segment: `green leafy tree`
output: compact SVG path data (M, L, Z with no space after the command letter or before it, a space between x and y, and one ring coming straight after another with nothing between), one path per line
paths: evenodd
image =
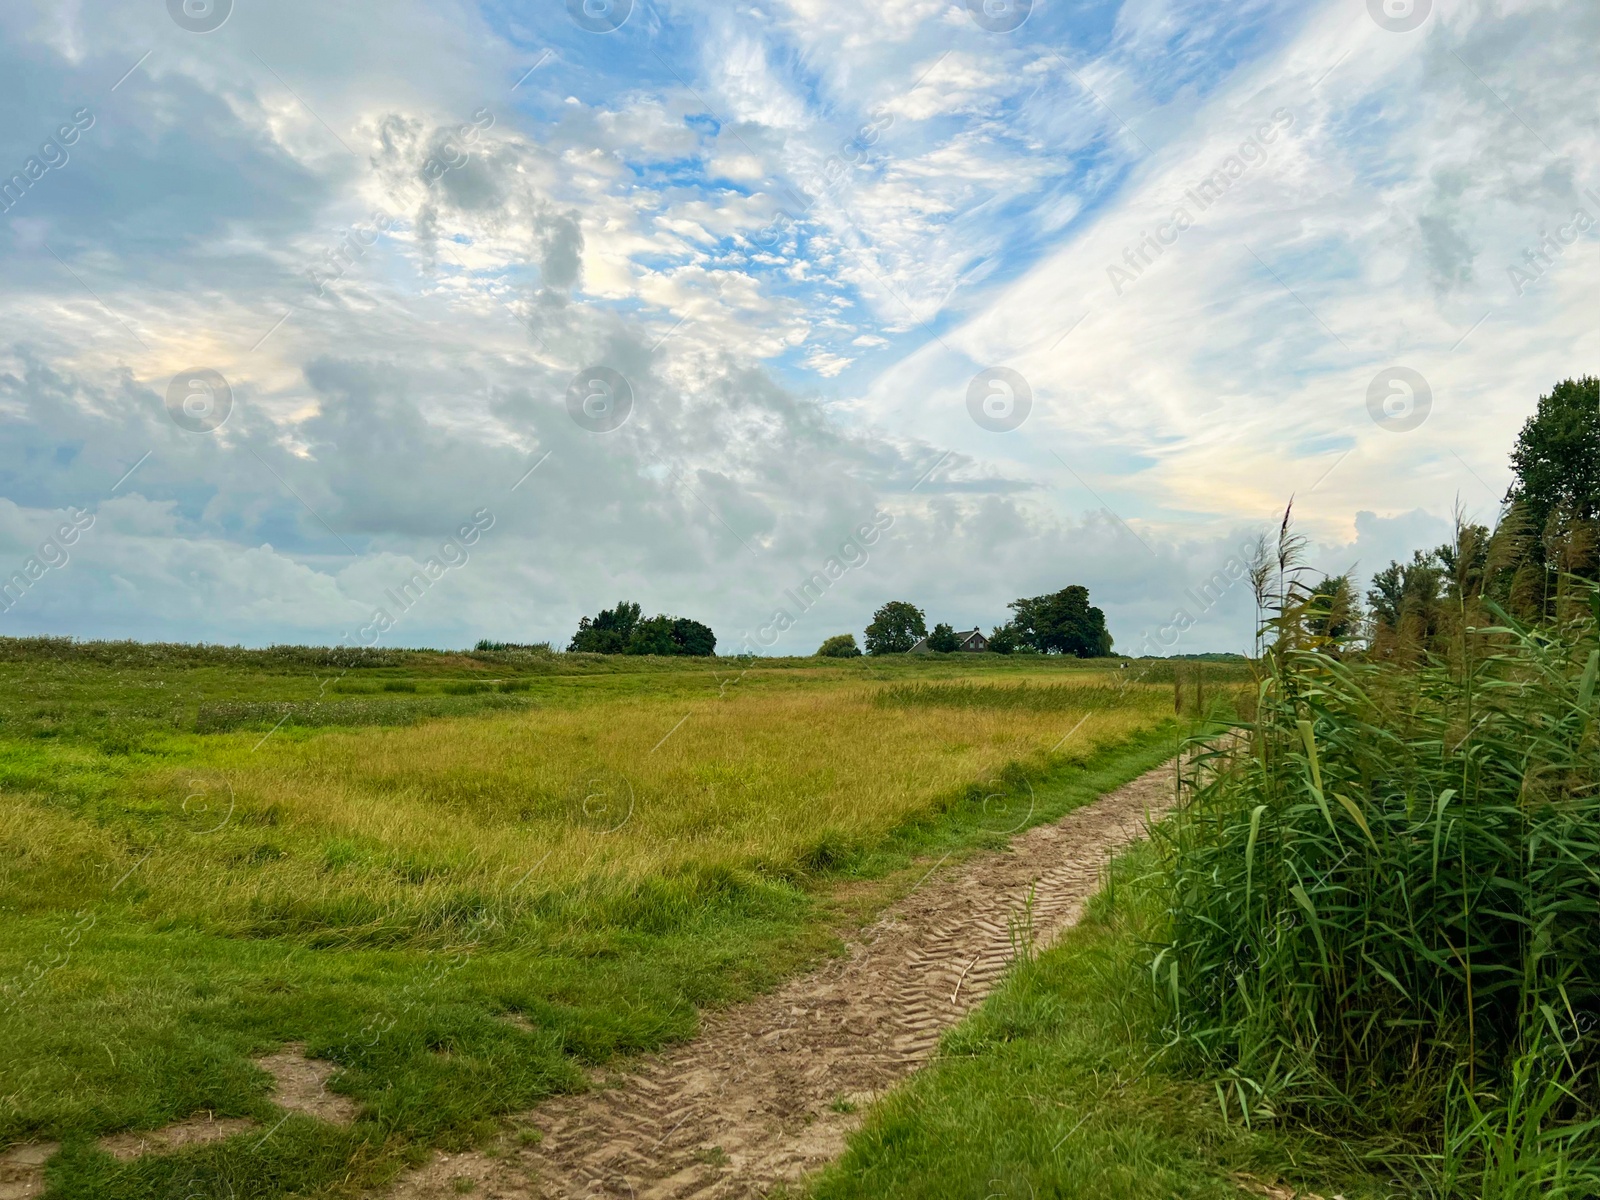
M952 626L946 623L937 623L928 637L928 648L932 651L942 653L951 653L959 650L959 643L956 637Z
M1311 632L1318 637L1341 643L1355 633L1361 614L1355 589L1347 575L1325 577L1312 587L1307 606L1307 623Z
M1491 572L1490 563L1491 532L1485 525L1462 522L1458 524L1455 541L1444 543L1434 551L1434 556L1442 568L1444 585L1448 596L1453 601L1476 598L1483 594Z
M1381 657L1391 656L1398 649L1413 651L1431 647L1439 635L1445 614L1442 595L1445 572L1435 552L1415 551L1410 563L1393 562L1374 575L1367 599L1373 622L1372 650Z
M1600 572L1596 549L1600 527L1600 379L1589 376L1564 381L1540 398L1535 414L1524 424L1510 458L1515 477L1506 497L1512 512L1505 524L1514 530L1519 556L1508 568L1513 579L1508 589L1513 605L1530 615L1545 610L1553 595L1561 590L1559 573L1568 572L1593 578Z
M1510 459L1515 478L1506 496L1507 503L1522 505L1535 527L1543 527L1557 510L1576 520L1589 521L1600 519L1600 379L1587 376L1577 380L1568 379L1540 398L1536 412L1524 425Z
M1017 649L1019 640L1015 627L1010 622L1003 625L995 626L988 641L988 649L992 652L1004 655L1010 655Z
M711 657L715 655L716 638L714 632L703 623L687 618L675 618L672 622L672 638L676 647L676 653L686 656Z
M847 633L830 637L825 640L816 652L816 656L843 658L862 656L853 634Z
M1083 658L1107 656L1113 643L1102 610L1089 604L1088 588L1078 585L1071 585L1055 593L1015 601L1009 605L1015 614L1013 622L1019 641L1042 653L1068 654Z
M924 613L908 602L891 601L878 609L865 631L866 653L874 655L904 653L927 633Z
M592 620L586 616L580 619L579 627L568 647L568 651L610 654L623 653L627 648L634 630L640 619L641 607L638 603L620 602L614 610L603 610Z
M620 602L614 610L602 610L595 618L583 617L568 649L572 651L607 654L712 656L715 652L716 637L709 627L697 621L660 615L647 619L641 619L641 607L638 603Z
M624 652L633 655L648 655L671 656L678 652L673 636L673 620L662 614L646 620L641 621L633 628Z

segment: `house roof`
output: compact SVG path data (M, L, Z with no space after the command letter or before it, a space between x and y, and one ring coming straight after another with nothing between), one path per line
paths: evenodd
M981 627L976 627L969 631L955 631L958 647L965 647L975 639L983 640L986 645L987 639L981 634ZM923 636L906 653L919 653L928 652L928 636Z

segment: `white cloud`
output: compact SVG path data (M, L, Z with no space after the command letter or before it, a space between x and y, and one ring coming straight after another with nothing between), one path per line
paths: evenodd
M151 11L90 0L0 14L17 152L85 95L100 105L93 135L9 217L11 284L0 298L0 420L6 428L0 532L18 552L68 504L92 506L100 523L50 595L10 613L16 627L151 636L331 640L478 505L496 507L495 535L404 626L404 639L461 643L481 633L564 638L580 613L622 595L707 618L731 641L848 529L881 506L895 513L894 539L816 615L816 641L901 594L960 624L998 622L1007 600L1075 580L1091 585L1124 645L1168 619L1176 597L1291 494L1326 563L1399 555L1416 538L1432 544L1453 498L1488 512L1506 485L1505 450L1537 393L1600 355L1589 295L1600 232L1579 239L1518 294L1507 273L1599 183L1593 8L1555 1L1441 11L1418 36L1388 35L1344 4L1207 6L1195 0L1127 0L1109 31L1039 6L1020 37L986 35L950 0L781 0L763 15L686 2L672 7L656 54L554 25L503 27L466 3L412 11L289 3L198 40ZM1294 123L1130 283L1108 274L1281 108ZM227 376L236 408L216 435L183 434L165 417L164 392L174 373L200 365ZM1433 386L1433 412L1419 431L1395 435L1368 419L1365 389L1380 367L1415 367ZM1033 413L1011 434L980 430L966 412L967 381L990 365L1020 370L1033 388ZM565 407L575 372L599 363L628 378L636 407L621 430L586 433ZM395 220L320 292L312 275L378 209ZM1249 634L1249 612L1220 605L1190 637L1236 649ZM464 159L429 181L429 167L476 112L494 115ZM775 238L757 238L788 198L783 181L819 194ZM107 100L135 45L155 47L147 63ZM148 448L152 455L114 496L108 489Z

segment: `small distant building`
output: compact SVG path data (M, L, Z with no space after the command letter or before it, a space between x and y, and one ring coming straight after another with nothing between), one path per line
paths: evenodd
M963 652L983 652L988 650L988 638L981 633L980 627L969 631L956 631L955 636L958 644L957 649ZM906 653L919 654L931 653L927 637L922 637Z

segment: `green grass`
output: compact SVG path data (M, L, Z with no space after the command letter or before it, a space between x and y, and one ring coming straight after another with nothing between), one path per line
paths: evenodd
M1016 966L1000 989L970 1018L945 1035L936 1061L872 1109L841 1160L825 1170L806 1191L811 1200L916 1200L953 1197L1022 1200L1068 1197L1090 1200L1236 1200L1246 1180L1281 1182L1327 1196L1363 1197L1389 1194L1380 1181L1365 1174L1352 1149L1307 1132L1249 1128L1224 1119L1211 1086L1189 1076L1163 1053L1161 1018L1147 974L1148 944L1163 932L1163 897L1152 884L1160 863L1150 845L1142 845L1119 857L1112 871L1113 886L1094 899L1083 921L1037 959Z
M877 702L884 707L941 707L976 710L1006 710L1023 712L1096 710L1134 705L1154 686L1131 679L1128 684L1106 683L1090 687L1052 684L978 684L966 682L944 683L918 682L887 687L877 693Z
M805 686L836 686L843 682L962 679L974 673L1069 677L1107 669L1107 661L990 655L902 656L840 660L807 658L697 659L568 654L286 647L251 650L236 647L76 641L63 638L0 638L0 738L73 740L119 753L169 750L184 733L237 727L270 728L290 705L302 715L290 723L327 726L343 715L351 726L407 722L431 715L461 715L500 704L494 692L513 692L533 703L601 703L615 695L692 697L723 688L771 687L784 677ZM1171 682L1161 663L1140 667L1150 682ZM363 696L368 707L339 708L341 695ZM376 716L378 705L396 703L393 722ZM430 712L405 706L424 698L439 706Z
M515 877L489 885L435 847L332 834L268 787L224 802L206 780L264 770L275 787L336 783L378 812L411 785L371 758L376 745L429 747L521 737L545 727L608 728L616 713L680 712L679 701L736 704L725 719L838 697L864 707L863 689L902 679L972 679L974 668L1016 673L1003 659L963 663L785 662L744 673L739 663L589 662L572 655L572 674L554 674L546 657L521 674L487 657L393 653L361 672L374 690L334 694L322 663L272 653L49 644L31 658L9 642L0 649L0 877L0 1146L49 1138L64 1144L48 1172L54 1200L355 1194L433 1147L466 1145L549 1094L581 1086L583 1067L693 1035L701 1009L736 1002L836 950L837 932L915 882L919 858L998 844L984 787L929 792L878 832L814 838L799 858L661 871L620 887L603 866L518 895ZM1106 741L1089 743L1075 761L1041 758L1030 769L1032 800L1018 827L1054 818L1170 755L1176 728L1111 713ZM279 1114L250 1058L290 1040L344 1068L332 1085L364 1106L352 1129ZM262 1130L214 1145L120 1164L93 1146L99 1134L156 1128L200 1111L256 1118ZM476 761L427 785L475 821L503 806ZM197 732L204 705L292 705L300 716L333 710L339 726L279 721L275 707L227 732ZM720 710L709 707L677 738L712 737ZM374 728L346 705L413 714ZM1084 670L1031 660L1018 678ZM847 901L831 898L835 884L877 880ZM441 721L409 705L468 705ZM714 770L713 761L683 741L690 768ZM284 879L311 908L285 908Z

